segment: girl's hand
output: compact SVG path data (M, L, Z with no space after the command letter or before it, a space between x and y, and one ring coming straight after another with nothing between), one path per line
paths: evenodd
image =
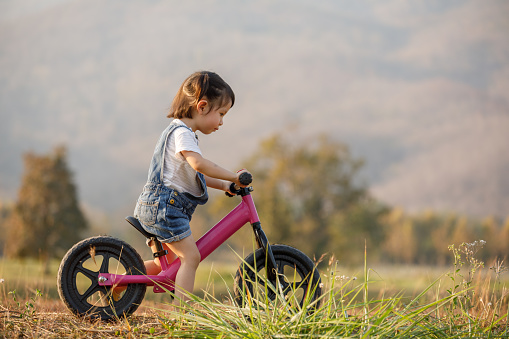
M223 190L233 196L236 194L230 190L231 186L232 183L239 187L246 187L250 185L244 185L240 183L240 175L243 173L247 173L251 174L246 170L244 169L242 170L241 170L236 173L236 178L235 180L230 182L226 181L223 181L222 184L222 190Z
M250 172L245 169L244 169L237 171L237 173L236 180L234 182L237 186L241 187L245 187L249 186L249 184L247 185L241 184L239 180L241 174L245 173L249 173L250 175Z
M235 196L235 194L234 193L230 191L230 189L232 182L230 182L224 181L223 184L223 190L231 196Z

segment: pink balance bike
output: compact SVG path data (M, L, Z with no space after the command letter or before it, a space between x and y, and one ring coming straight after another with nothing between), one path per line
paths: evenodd
M155 242L157 249L153 256L160 259L162 271L157 275L146 275L144 262L134 248L124 241L108 236L97 236L86 239L73 246L64 257L60 265L58 275L58 289L60 297L69 310L77 315L108 320L131 315L139 306L144 298L147 286L153 286L154 293L173 292L175 288L173 284L180 265L180 258L168 263L167 253L155 236L146 232L135 217L126 217L127 221L147 238ZM245 258L237 270L234 285L234 296L236 304L241 307L245 306L249 298L260 298L274 300L277 292L302 307L305 301L313 302L321 296L320 276L313 261L298 249L285 245L270 245L263 230L251 195L252 187L239 188L232 184L231 191L242 198L241 203L199 239L196 243L203 260L243 226L249 222L252 226L259 249ZM118 286L128 286L119 297L112 298L112 288ZM251 184L251 175L246 173L239 178L244 185Z

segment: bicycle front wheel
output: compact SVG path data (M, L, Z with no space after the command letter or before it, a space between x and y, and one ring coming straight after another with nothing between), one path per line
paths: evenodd
M98 281L98 273L124 274L131 275L146 274L144 263L138 253L128 244L118 239L107 236L99 236L86 239L73 246L64 257L59 268L57 283L60 297L68 309L73 313L79 316L83 316L105 320L118 319L123 316L128 316L134 312L143 300L146 290L146 284L129 284L125 290L118 294L112 295L112 286L99 286Z
M264 304L268 302L274 302L278 297L280 302L287 306L301 308L303 307L305 303L313 308L317 308L317 303L313 303L321 296L321 281L319 273L312 260L303 253L297 249L286 245L272 245L271 247L277 266L277 283L274 284L268 281L266 273L266 257L264 252L261 248L248 256L240 266L236 274L234 288L234 297L238 306L245 307L254 300L258 303Z

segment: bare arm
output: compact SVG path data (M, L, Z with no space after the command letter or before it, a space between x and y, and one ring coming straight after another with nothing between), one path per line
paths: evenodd
M239 173L235 173L223 168L209 160L204 158L198 153L190 151L182 151L183 156L193 169L205 175L206 177L207 186L223 190L228 190L228 184L221 181L222 180L233 182L242 187L246 186L239 183Z
M205 178L206 184L208 187L220 190L227 191L229 190L229 185L227 181L224 181L220 179L210 177L206 175L205 174Z

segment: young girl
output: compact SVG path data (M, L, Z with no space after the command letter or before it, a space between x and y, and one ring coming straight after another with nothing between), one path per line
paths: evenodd
M137 202L134 214L146 231L156 235L168 252L170 262L177 257L181 259L181 266L177 274L175 282L176 301L187 299L182 291L193 291L196 270L201 258L189 225L193 213L197 205L205 204L208 200L207 187L228 191L231 182L243 187L238 178L243 171L235 173L221 167L203 157L198 144L197 130L206 135L216 131L223 125L223 118L234 104L235 96L229 85L216 73L203 71L194 73L185 80L179 89L172 103L168 117L174 119L162 133L156 146L151 162L147 182ZM161 272L160 261L156 259L145 262L147 275L156 275ZM154 251L155 244L149 244Z

